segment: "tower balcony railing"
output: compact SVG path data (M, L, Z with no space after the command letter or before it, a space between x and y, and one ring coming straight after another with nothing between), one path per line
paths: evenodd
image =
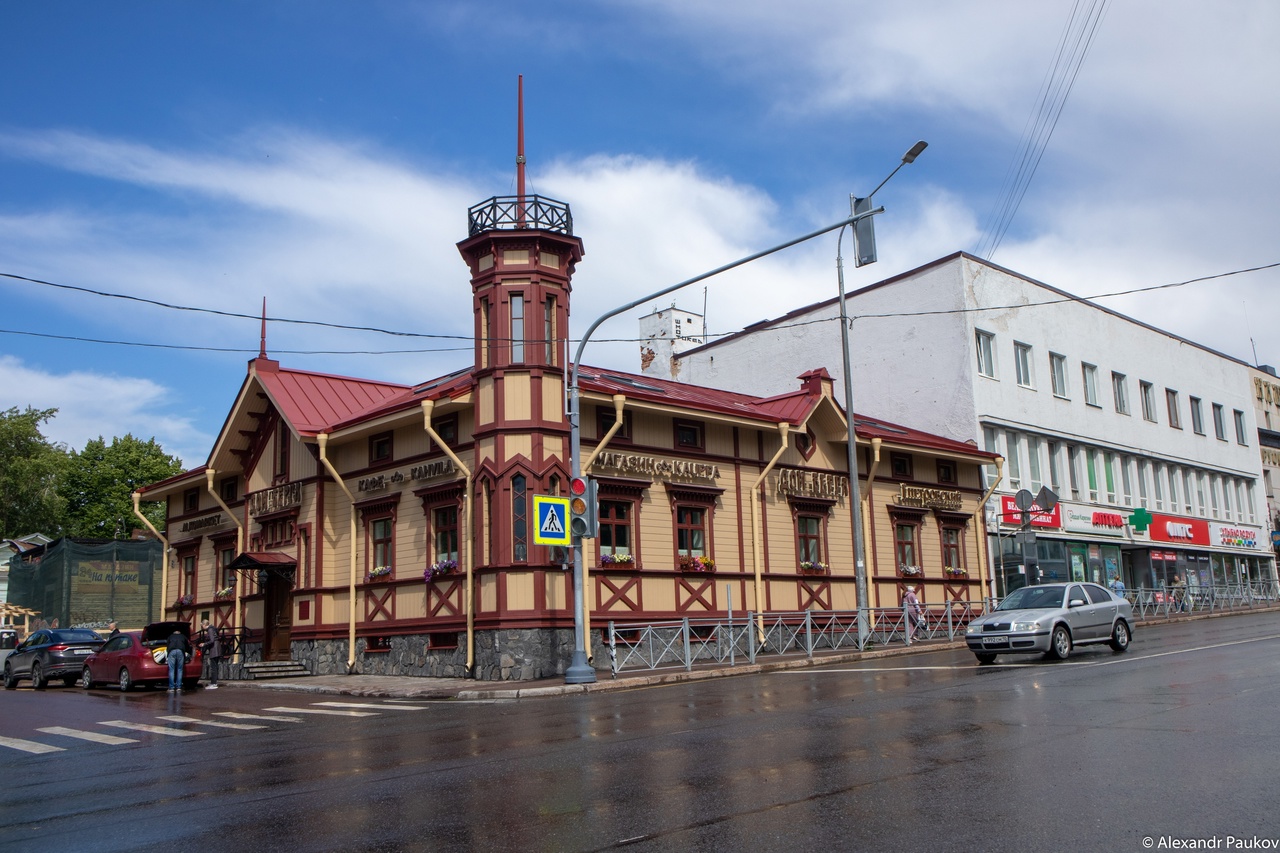
M572 215L568 204L536 195L495 197L472 206L468 211L470 237L489 230L548 230L572 236Z

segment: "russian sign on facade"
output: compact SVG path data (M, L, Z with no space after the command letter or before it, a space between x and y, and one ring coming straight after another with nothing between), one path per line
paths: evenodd
M948 490L928 487L900 484L899 496L897 501L899 505L933 509L939 509L957 511L961 509L962 503L962 493L956 490Z

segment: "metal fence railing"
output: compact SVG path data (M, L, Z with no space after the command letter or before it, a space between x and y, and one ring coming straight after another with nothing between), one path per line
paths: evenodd
M859 643L858 611L800 611L706 617L644 623L609 622L605 639L612 676L627 671L674 669L692 670L696 663L735 666L740 659L753 664L762 656L776 658L813 656L816 651L854 650L933 640L953 640L964 635L965 625L999 603L995 599L984 602L954 601L925 606L920 617L913 619L905 607L869 609L865 642ZM1121 593L1131 604L1137 621L1188 614L1250 609L1280 603L1280 587L1274 581L1250 584L1125 589Z

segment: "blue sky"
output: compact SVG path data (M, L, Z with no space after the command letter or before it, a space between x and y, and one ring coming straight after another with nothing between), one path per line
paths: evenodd
M1280 6L1272 2L1175 0L891 3L635 0L606 3L258 2L108 4L85 2L0 3L0 273L170 303L256 315L265 296L270 317L325 321L441 336L471 334L469 281L454 244L465 236L467 206L514 190L516 78L524 74L529 190L569 202L587 252L575 280L573 333L612 307L842 218L850 194L870 191L918 138L930 147L877 194L879 264L846 272L852 289L960 250L978 252L1058 45L1075 14L1099 13L1093 37L1033 178L992 261L1085 297L1278 263L1280 163L1273 155L1278 127ZM203 463L258 345L258 322L151 306L0 277L0 406L59 407L45 434L78 449L95 436L152 436L190 465ZM1270 269L1103 304L1247 361L1280 362L1279 272ZM271 322L267 349L286 366L397 381L418 382L469 363L469 346L445 339L396 337ZM707 282L709 330L722 333L835 294L834 235ZM601 342L588 348L587 362L638 371L636 345ZM118 346L37 337L14 332L236 350L223 352ZM606 323L596 338L635 338L638 311ZM673 299L700 310L698 287Z

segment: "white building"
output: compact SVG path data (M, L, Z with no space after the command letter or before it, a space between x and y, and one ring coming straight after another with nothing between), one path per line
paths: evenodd
M1160 587L1180 576L1191 585L1269 583L1275 580L1250 365L967 254L957 253L848 295L855 408L861 413L960 440L1000 453L1007 459L986 518L998 594L1027 582L1027 573L1012 535L1021 519L1012 502L1018 490L1048 487L1062 499L1054 512L1035 516L1039 579L1088 579L1108 583L1118 574L1128 586ZM767 395L791 388L797 374L817 363L825 365L842 388L839 306L833 297L710 344L649 363L647 373L697 384Z
M1258 432L1258 437L1263 469L1263 480L1269 526L1272 532L1272 550L1280 554L1280 535L1273 533L1280 530L1280 384L1274 367L1263 365L1251 371Z

